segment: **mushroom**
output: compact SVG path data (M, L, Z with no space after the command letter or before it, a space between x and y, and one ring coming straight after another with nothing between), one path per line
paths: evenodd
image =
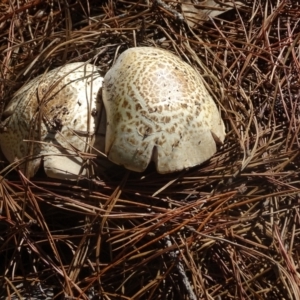
M151 160L155 162L157 171L163 174L177 171L198 165L207 160L216 152L216 143L223 143L225 136L225 128L216 105L205 87L200 75L189 65L176 56L167 51L161 49L145 47L130 48L122 53L112 67L106 74L103 81L102 94L104 105L106 110L107 124L105 144L105 152L111 161L133 171L140 172L144 171Z
M79 174L85 175L84 161L83 153L87 153L91 150L99 120L99 91L102 85L103 78L99 75L97 67L91 64L77 63L71 63L51 71L34 79L24 86L15 94L3 113L4 120L0 137L1 148L4 155L9 162L19 164L21 170L31 177L36 173L42 161L47 176L62 179L77 179ZM101 136L100 131L96 138L100 144L96 147L101 147ZM102 137L102 146L104 141Z
M53 70L32 80L15 94L3 113L2 131L0 137L2 151L9 162L18 164L28 177L33 177L42 162L46 173L50 177L62 179L75 179L87 173L87 159L93 150L105 151L109 160L130 170L143 172L151 161L155 161L157 172L168 173L195 166L209 159L216 151L216 143L223 143L225 136L225 128L216 105L204 85L200 75L190 66L179 58L167 51L150 47L130 48L122 53L103 79L99 74L97 67L91 64L73 63ZM99 98L101 88L105 111L101 109L101 102Z

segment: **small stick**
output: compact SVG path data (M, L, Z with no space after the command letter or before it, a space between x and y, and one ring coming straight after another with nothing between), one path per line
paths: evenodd
M178 12L174 9L165 3L164 1L160 0L155 0L154 2L156 5L161 7L169 12L175 16L175 18L182 22L184 21L184 18L182 14Z
M197 300L197 298L188 279L188 278L184 269L184 267L181 261L178 261L176 264L177 269L187 293L190 300ZM168 234L165 238L164 237L166 247L171 247L172 245L172 243ZM178 258L176 253L173 249L173 251L169 252L169 255L172 259L177 260Z

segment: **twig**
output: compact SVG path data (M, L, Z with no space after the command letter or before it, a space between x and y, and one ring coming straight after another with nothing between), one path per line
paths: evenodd
M197 298L189 281L185 271L184 268L184 267L181 261L179 261L178 257L175 251L173 250L168 253L168 254L173 261L177 260L176 265L176 267L181 278L183 284L185 288L187 293L190 300L197 300ZM164 239L166 247L172 247L172 243L169 235L164 238Z
M182 22L185 20L182 14L177 11L176 10L172 8L161 0L155 0L153 4L157 4L156 5L161 7L175 16L176 19Z

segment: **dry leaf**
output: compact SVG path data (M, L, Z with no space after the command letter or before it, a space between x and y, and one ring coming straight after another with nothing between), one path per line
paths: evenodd
M238 1L234 3L232 1L216 0L199 1L195 0L179 0L182 4L182 11L186 19L189 26L192 27L197 24L202 23L206 21L210 18L213 18L223 13L235 8L239 8L245 6L244 4Z

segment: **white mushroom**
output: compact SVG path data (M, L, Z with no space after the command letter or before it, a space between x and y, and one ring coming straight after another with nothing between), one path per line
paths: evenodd
M159 173L168 173L177 171L197 165L209 159L216 151L216 142L223 143L225 136L225 128L216 105L204 85L200 76L193 68L176 56L164 50L146 47L130 48L122 53L104 78L102 95L106 111L107 123L105 147L105 151L111 161L133 171L141 172L145 170L152 159Z
M106 113L107 123L100 116L100 106L99 95L102 85L102 80L96 67L90 64L78 63L68 64L38 77L27 84L16 93L4 112L3 130L0 134L0 142L2 151L9 162L14 162L30 177L35 175L42 161L46 174L50 177L62 179L75 179L87 173L85 153L90 153L92 147L104 152L104 137L106 129L105 152L111 161L130 170L141 172L145 170L151 160L155 162L158 173L174 172L200 164L210 158L216 151L216 142L223 143L225 136L225 128L216 105L206 89L200 76L193 68L171 53L157 48L141 47L130 49L122 53L115 63L105 76L102 91L102 96Z
M4 128L0 136L1 149L8 161L20 164L20 169L27 172L29 178L37 172L42 160L46 174L50 177L64 179L77 179L78 175L86 173L82 153L89 153L95 137L95 133L99 117L99 97L98 93L102 85L102 80L96 67L90 64L78 63L72 63L53 70L36 78L23 87L16 93L3 113L4 121ZM96 137L101 145L101 136Z

